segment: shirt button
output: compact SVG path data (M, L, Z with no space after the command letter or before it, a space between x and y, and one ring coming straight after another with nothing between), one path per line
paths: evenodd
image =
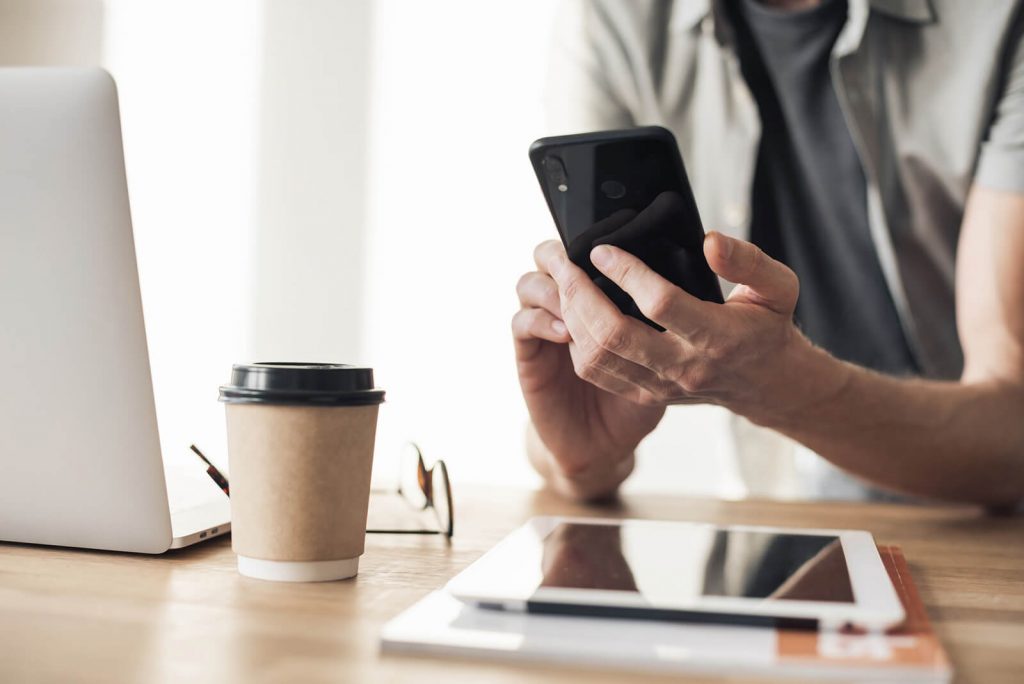
M724 206L722 213L723 219L727 227L733 229L741 228L746 222L748 215L748 209L746 205L741 203L731 203Z

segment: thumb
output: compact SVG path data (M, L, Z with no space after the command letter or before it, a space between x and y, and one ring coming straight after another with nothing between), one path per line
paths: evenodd
M789 267L771 258L755 245L749 242L728 237L713 230L705 236L703 247L705 256L712 270L721 277L733 283L746 286L738 296L746 296L780 314L791 315L795 307L799 292L799 282L797 276Z

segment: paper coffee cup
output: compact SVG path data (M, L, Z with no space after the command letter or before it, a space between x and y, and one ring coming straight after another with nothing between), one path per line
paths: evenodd
M233 366L231 383L220 388L220 398L226 405L231 490L232 542L241 575L279 581L323 581L354 577L363 551L378 408L385 394L374 386L372 369L333 364L258 363Z

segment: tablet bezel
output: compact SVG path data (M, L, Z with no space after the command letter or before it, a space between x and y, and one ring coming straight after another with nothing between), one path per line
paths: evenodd
M871 534L865 531L812 528L791 528L743 525L717 525L708 523L654 520L563 517L537 517L521 526L448 583L447 590L459 600L509 610L528 611L532 605L596 608L627 611L641 610L653 618L661 611L669 618L673 612L815 621L821 629L840 628L849 625L870 630L880 630L899 624L905 617L903 607L882 562ZM854 600L853 604L845 603L697 595L684 600L662 602L654 606L644 595L634 592L540 587L539 543L561 523L607 525L634 524L696 527L712 530L835 536L839 539L846 559Z

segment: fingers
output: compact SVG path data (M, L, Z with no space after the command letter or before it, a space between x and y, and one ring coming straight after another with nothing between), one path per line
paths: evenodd
M705 238L704 252L709 264L714 272L728 281L747 286L739 292L744 296L752 296L761 304L780 314L791 315L795 307L799 292L799 282L794 272L782 263L773 259L752 243L728 237L717 232L709 232Z
M516 288L522 308L513 316L512 323L513 337L516 343L517 357L522 360L531 358L538 350L537 341L541 340L561 344L568 343L571 339L567 327L561 319L561 314L557 286L550 276L537 272L530 272L521 277Z
M657 374L645 367L614 355L591 337L585 326L578 326L576 336L571 336L565 323L551 314L547 309L533 306L525 306L513 316L512 331L516 346L516 357L521 361L529 361L538 353L540 340L556 343L569 343L569 349L574 371L578 377L606 391L616 394L636 403L651 405L658 404L655 394L664 390L664 383ZM538 278L523 278L533 284L523 289L535 294L532 289L545 279L554 287L554 281L548 276L535 274ZM531 300L527 295L525 304Z
M587 338L583 345L573 343L564 323L542 308L528 307L519 310L513 317L512 329L516 350L516 357L521 361L529 361L538 353L540 340L563 344L568 343L574 370L578 377L606 391L616 394L636 403L655 406L658 402L654 394L643 385L656 386L660 381L657 376L646 369L610 356L604 357L600 352L600 348Z
M514 339L521 341L539 339L555 343L568 343L570 338L566 324L543 308L529 307L520 309L512 318L512 330Z
M538 272L531 272L522 276L516 286L516 290L520 303L524 307L537 307L545 310L556 318L561 319L561 307L557 285L549 275Z
M645 316L671 331L684 337L693 337L711 328L718 315L715 305L703 301L689 294L654 271L638 258L623 250L609 245L601 245L592 251L591 258L595 266L631 296Z
M541 277L555 284L559 311L572 339L569 348L576 375L604 390L641 404L655 405L667 390L667 381L661 377L675 365L679 352L674 341L635 319L622 313L589 278L586 273L569 260L562 245L554 240L538 245L534 257ZM534 278L521 281L523 293L533 301L550 298L550 292L540 290L551 287Z
M554 276L552 269L558 267L563 261L568 261L564 246L559 241L553 240L549 240L539 244L535 249L533 256L539 272Z
M609 354L626 360L648 372L665 373L677 355L676 341L662 335L649 326L621 312L590 279L585 272L568 260L563 252L552 251L545 263L553 271L552 276L557 286L562 315L573 339L594 354Z
M661 380L649 370L610 355L603 358L596 352L586 350L577 343L572 341L569 347L574 369L577 376L603 390L638 404L651 406L664 404L658 397L662 394Z

